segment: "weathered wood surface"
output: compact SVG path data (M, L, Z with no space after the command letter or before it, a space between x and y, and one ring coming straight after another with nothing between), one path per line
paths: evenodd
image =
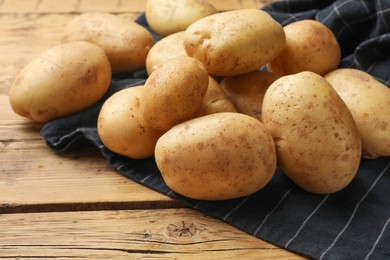
M180 203L130 180L113 170L99 154L87 150L63 155L58 155L49 150L39 132L42 125L30 121L15 114L10 108L7 95L13 80L26 63L43 51L59 43L59 37L63 28L70 19L83 12L94 11L112 12L133 20L144 10L145 0L65 0L61 1L47 0L0 0L0 258L115 258L164 258L173 259L178 258L213 259L226 258L235 259L241 257L257 259L269 258L298 259L296 255L246 234L222 222L186 208ZM213 4L220 10L228 10L242 8L260 8L265 1L212 0Z
M15 115L9 105L7 96L3 95L0 100L0 213L31 211L57 211L72 210L103 209L141 208L156 207L179 207L179 203L157 192L153 191L122 176L110 167L99 153L88 151L59 155L52 152L46 145L39 133L40 125Z
M7 257L29 258L34 257L38 259L53 257L64 258L122 258L133 259L137 258L148 259L180 259L184 258L199 259L267 259L271 258L286 259L299 259L288 252L250 236L249 236L234 228L214 219L188 209L160 209L156 210L97 211L89 212L65 212L18 214L10 214L0 215L0 258Z

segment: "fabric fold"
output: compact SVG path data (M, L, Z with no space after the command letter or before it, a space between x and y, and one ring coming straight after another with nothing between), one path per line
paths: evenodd
M130 179L178 200L194 209L221 220L251 235L310 258L319 259L383 259L390 258L390 172L390 157L384 157L373 160L362 159L357 176L348 187L334 194L324 195L311 194L302 190L294 184L278 169L269 184L259 191L247 197L223 201L202 201L186 198L172 191L166 186L156 165L153 157L141 160L130 159L113 153L102 144L97 133L96 124L98 115L103 102L114 93L124 88L143 84L147 77L145 69L124 75L115 75L109 90L103 99L93 106L74 115L47 123L40 131L50 148L58 153L71 152L86 146L90 146L101 154L114 169ZM342 48L342 56L341 67L351 67L364 70L389 86L390 72L390 2L386 0L292 0L276 2L263 9L283 25L303 19L315 19L327 25L336 35ZM143 14L136 21L150 30ZM156 40L160 39L159 35L153 34Z

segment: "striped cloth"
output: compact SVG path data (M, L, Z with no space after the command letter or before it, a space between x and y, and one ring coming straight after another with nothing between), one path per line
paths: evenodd
M314 19L324 24L333 31L340 44L343 60L342 58L341 67L351 67L361 69L366 71L388 86L390 86L390 71L389 67L390 45L390 0L340 0L336 1L332 0L291 0L289 1L281 1L267 6L263 9L272 15L275 20L279 21L283 26L293 22L306 19Z
M144 83L146 76L145 71L137 71L119 79L113 80L110 88L105 97L94 106L78 114L47 123L40 131L50 148L57 152L70 152L88 144L99 150L113 168L133 180L185 203L190 207L226 222L249 234L310 258L319 259L390 259L390 156L372 160L362 160L357 176L348 187L336 193L327 195L316 195L303 191L284 176L279 168L273 178L265 188L249 196L237 199L222 201L202 201L189 199L175 193L166 186L156 165L153 158L138 160L126 158L111 152L101 142L96 131L96 122L99 111L105 99L119 90ZM390 72L390 0L342 0L338 1L322 0L296 0L278 2L265 8L275 19L284 24L303 19L316 19L327 25L339 39L343 55L341 66L358 68L367 71L389 86ZM146 26L145 16L141 16L138 22Z

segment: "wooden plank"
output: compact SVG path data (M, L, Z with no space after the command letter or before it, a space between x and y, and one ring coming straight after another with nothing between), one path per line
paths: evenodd
M34 123L15 114L10 107L7 94L14 79L27 62L46 49L58 43L62 29L69 20L73 18L75 14L60 15L56 14L34 14L26 16L0 15L0 34L5 36L0 38L1 59L0 84L0 200L1 207L0 212L6 212L68 210L102 209L113 208L123 209L130 208L140 208L156 206L161 207L178 207L179 203L165 196L133 182L119 174L108 166L106 161L99 155L78 153L68 156L59 156L54 154L48 149L39 133L42 124ZM135 14L122 14L129 19L133 19Z
M103 0L64 0L60 1L48 0L33 0L29 1L23 0L4 0L0 2L0 13L72 13L96 11L102 11L115 13L142 12L145 10L145 6L146 0L109 0L111 1ZM218 10L223 11L244 8L260 8L269 3L276 0L209 0L209 2L215 6Z
M30 60L39 55L44 51L60 42L60 36L66 23L76 15L61 15L53 14L45 15L33 14L28 16L20 15L0 15L0 44L1 54L0 64L1 68L0 75L0 94L7 94L12 83L21 70Z
M80 12L95 11L121 11L123 16L132 20L139 16L144 4L142 0L134 1L130 0L116 1L105 1L85 0L81 1L71 0L63 1L43 0L39 1L11 0L4 0L0 6L0 39L1 58L0 63L2 69L0 72L0 93L7 93L14 80L22 68L31 60L49 48L60 43L60 39L63 28L69 21L77 15L74 11ZM262 1L228 1L214 0L213 2L219 10L228 10L242 8L257 8L262 5ZM19 15L14 14L22 14L27 12L31 12L31 14Z
M10 105L8 96L4 95L0 95L0 149L3 148L4 149L10 142L14 142L18 141L20 142L28 140L42 140L42 137L38 134L43 124L33 122L30 120L20 116L14 113Z
M35 12L40 13L64 13L73 12L77 11L78 5L78 0L65 0L60 1L46 0L39 0L36 5Z
M133 259L146 258L175 259L179 258L204 259L266 259L270 258L287 259L303 259L303 258L246 234L224 223L189 209L166 209L162 210L101 211L83 212L66 212L15 214L0 215L0 258L34 258L38 259L54 257L59 258L104 258L115 259L122 258Z
M180 203L135 182L121 175L111 168L101 156L94 152L79 152L66 155L56 155L45 146L43 140L37 141L11 142L0 147L0 213L42 211L90 210L115 208L124 209L159 207L183 207Z
M136 183L121 175L111 168L101 155L89 150L68 154L58 155L52 152L46 145L44 140L39 134L41 124L34 123L15 114L10 107L7 96L0 96L0 150L0 213L18 212L59 211L72 210L123 209L161 207L183 207L180 203L148 188Z
M227 1L221 0L209 0L209 2L215 6L217 10L224 11L239 9L250 8L259 9L265 6L265 5L276 1L277 0L231 0Z
M159 207L183 207L180 203L134 182L113 170L100 154L89 150L68 154L58 155L52 152L46 145L39 132L42 125L30 121L15 114L10 107L8 97L3 95L0 100L0 213L77 210L106 209L110 208L123 209Z
M180 203L134 182L111 169L104 160L95 154L74 154L66 156L61 156L50 155L48 149L44 147L40 149L31 147L10 152L9 148L2 152L0 176L0 213L18 212L56 211L117 208L124 209L159 207L179 207ZM11 155L17 158L22 153L24 158L10 160Z
M15 213L13 214L0 214L0 258L115 258L175 258L216 259L224 257L234 259L239 257L297 259L295 255L250 236L222 222L185 208L178 202L125 178L107 165L106 161L97 154L87 150L65 155L57 155L48 149L39 133L41 125L15 115L9 107L7 93L16 76L26 63L43 51L59 43L60 35L65 24L79 13L93 11L104 11L116 13L134 19L144 8L144 0L117 0L113 1L93 0L0 0L0 142L0 213ZM249 7L259 1L213 0L221 10ZM119 209L144 209L140 210L114 211Z
M38 0L29 1L21 0L2 0L0 3L0 13L21 13L34 12L36 9L36 5L37 7Z
M0 47L1 51L0 56L0 94L6 95L14 80L25 65L34 58L46 50L60 43L62 31L66 24L78 14L44 14L14 15L8 14L6 15L0 15ZM140 14L136 13L124 13L120 15L126 19L133 20Z
M117 13L140 13L145 10L145 6L146 0L118 0L114 1L100 0L82 0L78 9L79 12L88 12L95 11Z

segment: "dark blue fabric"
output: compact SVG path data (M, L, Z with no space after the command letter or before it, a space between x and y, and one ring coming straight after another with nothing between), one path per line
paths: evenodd
M328 195L316 195L304 191L287 179L279 169L266 187L256 193L244 198L222 201L199 201L186 198L175 193L166 186L158 170L153 157L142 160L130 159L113 153L102 144L97 133L96 124L98 113L105 99L120 89L142 84L147 77L144 69L127 74L116 75L106 96L97 104L75 115L47 123L40 131L49 147L58 152L71 152L88 145L98 149L110 165L120 173L137 182L186 203L189 207L224 221L252 235L308 257L318 259L390 259L390 156L372 160L362 160L357 176L348 187L339 192ZM390 0L341 0L337 1L327 0L294 0L278 2L263 9L284 25L302 19L316 19L327 25L336 34L342 49L342 67L352 67L365 70L389 86L390 72L390 25ZM145 17L141 16L137 21L148 29ZM159 39L158 35L154 34L155 40Z
M277 21L284 25L297 21L307 19L314 19L324 24L333 31L340 45L342 53L342 59L340 67L349 67L361 69L366 71L388 86L390 85L390 71L389 67L390 51L390 0L385 0L293 0L289 1L282 1L266 6L263 10L267 11Z

